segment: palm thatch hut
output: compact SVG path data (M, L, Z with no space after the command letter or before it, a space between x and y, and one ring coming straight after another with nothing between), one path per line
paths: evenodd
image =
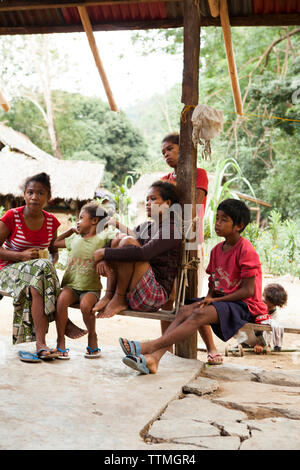
M6 171L1 171L0 176L0 204L8 209L22 204L23 198L23 185L27 177L41 172L45 172L50 175L52 188L51 212L69 212L76 213L85 202L94 198L97 190L101 187L104 171L104 164L95 162L70 160L59 160L43 151L33 144L27 136L8 127L0 122L0 167Z

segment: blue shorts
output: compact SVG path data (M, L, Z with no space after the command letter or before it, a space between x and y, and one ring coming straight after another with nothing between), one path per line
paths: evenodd
M210 324L213 331L219 338L225 342L235 335L239 329L243 327L247 323L253 322L253 317L250 312L246 303L241 301L232 302L220 301L218 302L212 302L211 304L216 308L219 320L219 324ZM185 304L189 304L200 301L204 298L186 299Z

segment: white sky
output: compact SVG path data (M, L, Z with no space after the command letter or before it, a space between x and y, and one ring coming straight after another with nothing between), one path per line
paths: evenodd
M177 82L181 82L183 61L181 54L175 56L158 52L146 56L142 56L139 43L132 45L131 37L134 33L127 31L120 32L95 32L95 36L100 56L103 63L114 98L119 108L124 109L132 103L149 98L156 93L163 93ZM86 95L95 95L107 102L106 95L86 37L84 33L74 34L57 35L59 47L64 49L71 60L70 72L64 75L63 82L61 76L57 87L71 92L76 91Z

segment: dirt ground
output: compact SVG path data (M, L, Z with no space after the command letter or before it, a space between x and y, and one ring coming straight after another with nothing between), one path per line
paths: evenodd
M97 329L100 347L111 346L118 346L118 339L120 336L138 340L151 339L160 336L160 322L156 320L139 319L131 317L116 316L110 319L99 319L97 322ZM300 334L285 334L283 338L283 348L299 349L299 351L292 352L270 353L266 355L258 355L246 352L243 357L230 356L224 358L224 362L228 362L245 366L246 365L268 369L275 369L273 368L294 370L300 368ZM289 276L278 277L264 276L264 286L269 283L274 282L278 282L285 288L288 293L288 302L286 306L280 310L280 319L283 323L293 327L298 326L300 329L300 309L299 302L300 280ZM0 303L0 335L10 336L12 329L12 300L9 298L3 298ZM70 309L70 318L78 325L84 327L80 312L78 309ZM51 323L49 329L48 338L49 345L55 345L56 333L55 324ZM220 352L224 353L225 343L214 336L215 341ZM200 350L198 353L198 359L206 361L206 353ZM84 353L85 348L86 338L84 337L75 341L82 343L82 349ZM199 337L198 345L199 349L203 349L204 345ZM234 346L236 342L233 337L227 344ZM204 280L203 294L206 294L206 280ZM72 348L72 340L68 340L67 346Z

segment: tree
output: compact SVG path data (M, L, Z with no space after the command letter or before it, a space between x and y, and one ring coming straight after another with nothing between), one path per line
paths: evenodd
M119 114L112 113L107 105L98 98L94 97L85 97L79 94L60 91L52 91L52 98L54 105L54 115L57 133L63 158L68 159L81 159L101 161L105 162L105 184L110 187L113 183L122 184L126 173L133 170L140 164L148 158L146 145L140 133L130 122L123 112ZM35 112L35 107L29 100L15 99L9 112L5 114L0 112L0 118L13 128L25 134L38 146L47 152L51 153L51 144L46 125L40 114ZM43 99L40 94L37 99L40 103Z

